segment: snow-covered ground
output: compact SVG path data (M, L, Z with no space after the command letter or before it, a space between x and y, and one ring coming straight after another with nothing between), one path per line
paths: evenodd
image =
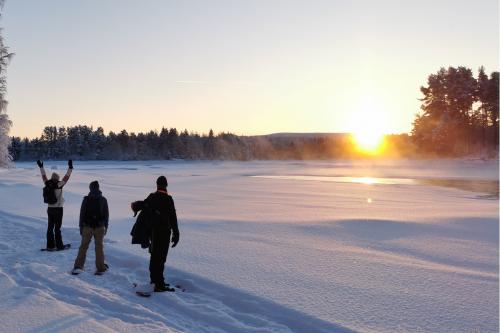
M42 183L34 163L18 163L14 168L0 171L0 331L11 332L306 332L498 332L499 261L498 192L498 163L478 161L405 161L361 162L335 161L277 162L75 162L75 170L64 191L66 200L63 227L63 240L74 244L71 250L51 253L38 251L45 243L46 214L41 194ZM165 173L177 207L181 233L180 244L170 251L167 263L167 279L186 288L186 292L154 294L151 298L140 298L134 294L131 283L148 281L148 252L130 244L129 232L134 221L129 206L130 202L143 198L154 189L155 178ZM110 226L105 245L106 260L112 269L103 276L93 276L94 256L90 247L85 273L75 277L69 274L79 245L78 220L79 207L90 181L97 179L110 205ZM46 169L56 168L62 175L66 162L46 162Z

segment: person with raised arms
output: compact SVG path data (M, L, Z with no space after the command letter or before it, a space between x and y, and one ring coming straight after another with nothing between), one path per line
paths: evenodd
M70 244L64 244L62 239L61 230L63 215L63 209L64 199L62 190L70 178L73 168L72 160L68 160L68 169L61 181L60 176L55 172L52 173L50 179L48 179L43 165L43 161L37 159L37 164L40 169L42 179L45 185L43 189L43 195L44 201L48 206L47 211L48 219L48 223L46 237L46 248L42 250L53 251L58 251L66 249L70 247Z

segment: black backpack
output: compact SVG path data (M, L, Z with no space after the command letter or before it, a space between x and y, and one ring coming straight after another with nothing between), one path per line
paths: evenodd
M102 219L100 200L100 197L91 196L87 196L86 200L85 223L88 226L93 228L98 227Z
M47 180L43 189L43 195L44 203L50 204L54 204L57 202L57 198L55 192L56 189L59 189L56 182L52 180Z

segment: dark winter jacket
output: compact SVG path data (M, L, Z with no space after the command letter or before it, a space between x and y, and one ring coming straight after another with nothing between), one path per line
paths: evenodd
M153 225L154 228L159 227L169 232L171 231L174 235L179 233L177 219L176 211L173 199L166 191L159 190L153 193L152 193L146 198L145 202L155 213L155 219Z
M80 213L80 217L79 224L80 228L87 226L93 227L90 220L89 222L86 217L89 208L90 200L96 199L98 201L100 212L100 218L95 227L100 227L104 226L106 229L108 228L109 214L108 204L106 198L102 194L101 190L91 190L87 196L85 196L82 202Z
M136 212L141 211L131 231L132 240L132 244L141 244L141 247L145 248L150 246L153 232L155 234L155 238L161 242L157 246L165 246L168 248L171 232L178 240L179 236L179 232L175 207L172 197L165 192L161 191L152 193L143 201L137 201L132 204L132 209Z
M132 237L132 244L140 244L142 248L147 248L151 245L152 223L153 220L150 215L152 212L144 201L137 201L132 203L131 207L134 212L135 217L139 211L139 215L136 220L130 234Z

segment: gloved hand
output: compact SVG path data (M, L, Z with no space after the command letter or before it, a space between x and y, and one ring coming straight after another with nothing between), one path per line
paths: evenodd
M107 233L107 227L105 227L104 230L104 235L108 234Z
M81 237L83 234L83 227L81 227L79 228L80 234Z
M41 160L37 160L36 162L39 168L42 168L43 166L43 162Z
M178 234L180 233L174 233L172 237L172 241L171 239L172 244L172 248L173 248L178 244L180 235Z
M68 160L68 165L69 169L73 169L73 162L70 158L70 160Z

